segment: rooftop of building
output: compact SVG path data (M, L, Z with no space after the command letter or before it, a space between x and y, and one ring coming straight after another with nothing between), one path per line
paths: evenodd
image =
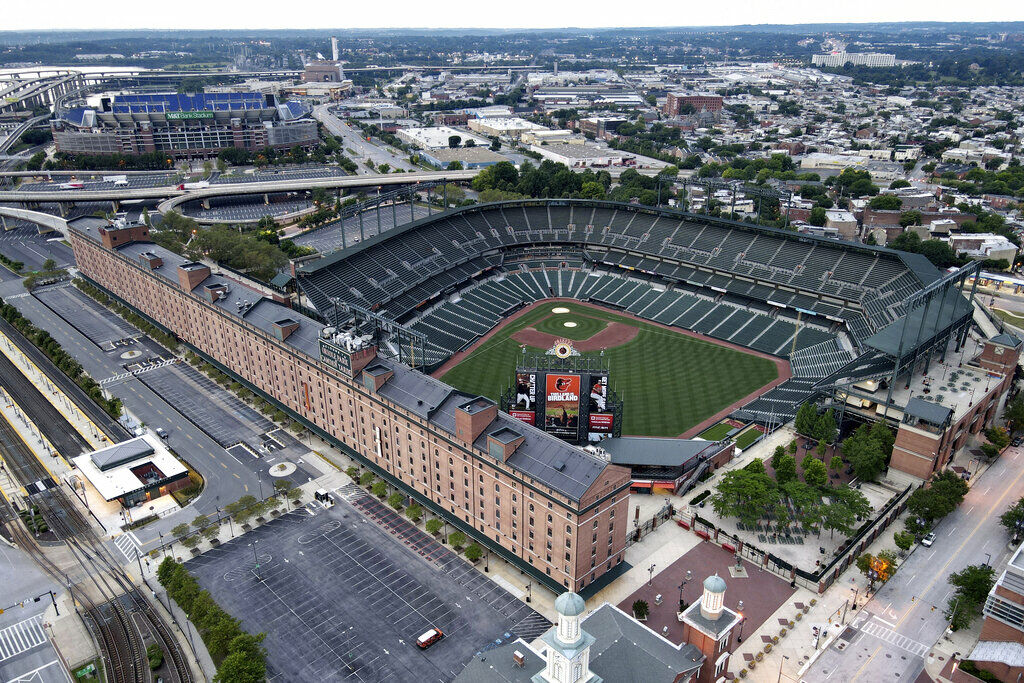
M442 148L432 149L424 153L443 163L448 163L455 161L470 163L497 163L503 161L508 161L508 158L483 146L476 145L472 147Z
M97 490L105 500L111 501L119 497L177 477L187 472L187 468L171 453L157 437L147 434L96 451L75 457L72 461L77 469ZM151 464L150 471L155 475L151 480L144 480L134 470Z
M655 466L678 467L701 455L711 455L721 450L718 443L700 439L686 439L647 437L621 437L604 439L599 446L608 453L613 464L628 466Z
M608 683L616 681L675 681L679 675L695 672L704 661L704 657L695 646L688 644L677 646L609 603L605 603L581 620L581 627L593 637L594 641L590 648L590 670ZM495 681L501 683L529 683L545 665L544 653L536 650L521 639L476 655L454 680L459 683L482 681ZM516 651L523 656L524 664L520 667L513 658Z

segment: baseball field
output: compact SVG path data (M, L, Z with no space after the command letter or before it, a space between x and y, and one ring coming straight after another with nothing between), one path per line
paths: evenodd
M610 388L618 393L624 404L622 435L677 436L778 378L778 369L773 360L603 309L577 303L540 302L494 331L491 336L439 372L444 382L466 392L497 399L510 384L525 344L527 354L541 353L550 348L556 338L570 339L583 355L604 355L609 369Z

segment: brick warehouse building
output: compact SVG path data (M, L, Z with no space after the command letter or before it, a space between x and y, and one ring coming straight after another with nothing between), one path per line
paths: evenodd
M180 256L150 242L147 226L100 226L93 218L73 222L68 233L81 274L165 329L249 387L286 409L290 414L457 527L550 587L579 591L622 562L625 549L630 471L604 461L503 413L488 399L466 395L405 365L377 355L373 346L352 353L348 375L319 356L323 325Z
M288 149L297 146L312 148L319 142L316 124L305 105L294 101L279 103L274 96L257 93L213 93L192 95L171 93L167 94L121 95L112 100L104 99L99 108L81 107L68 110L52 121L51 126L57 151L73 154L138 154L162 152L173 158L202 158L212 156L225 149L236 148L254 152L267 148Z

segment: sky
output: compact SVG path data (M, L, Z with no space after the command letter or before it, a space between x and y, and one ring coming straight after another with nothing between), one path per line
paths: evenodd
M362 0L301 0L289 11L289 3L278 0L217 0L201 3L194 0L163 1L145 0L49 0L40 5L24 0L4 0L0 14L0 30L91 29L270 29L371 28L532 28L638 26L713 26L743 24L849 23L893 21L1024 21L1024 4L1016 0L989 0L967 4L960 0L730 0L723 2L697 2L693 0L648 0L637 5L619 0L590 0L586 2L555 2L535 0L450 0L446 2L427 2L423 0L388 0L379 4Z

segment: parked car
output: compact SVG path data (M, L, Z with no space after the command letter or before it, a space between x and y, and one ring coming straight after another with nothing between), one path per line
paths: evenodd
M435 628L431 628L417 638L416 643L419 648L423 649L427 648L439 640L444 636L443 632L439 629Z
M936 533L929 533L921 540L921 545L927 547L931 547L936 539Z
M1021 446L1022 443L1024 443L1024 439L1020 437L1015 437L1012 441L1012 446L1017 447Z
M160 438L165 440L169 438L169 434L164 428L160 427L156 427L154 431Z

